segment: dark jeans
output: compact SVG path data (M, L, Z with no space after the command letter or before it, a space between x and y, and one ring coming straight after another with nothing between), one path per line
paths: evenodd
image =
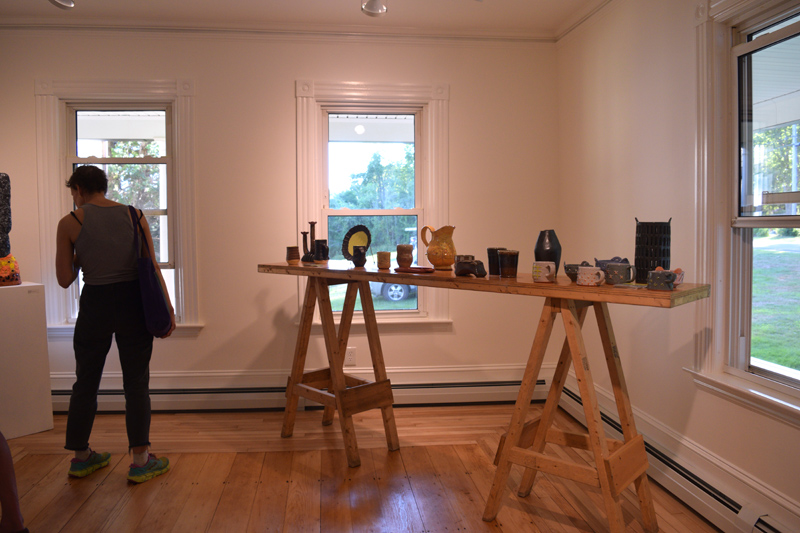
M105 361L112 342L112 334L116 339L122 371L126 406L126 427L130 448L149 445L149 433L151 414L149 390L149 367L154 337L146 330L138 280L104 285L84 285L80 299L79 315L76 323L73 342L76 361L76 381L72 390L67 423L65 448L69 450L84 450L88 448L90 435L97 410L97 397Z

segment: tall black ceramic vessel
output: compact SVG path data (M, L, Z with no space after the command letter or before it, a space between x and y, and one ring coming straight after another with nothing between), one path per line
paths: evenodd
M671 227L671 218L666 222L640 222L636 217L635 265L637 274L636 282L642 284L648 282L648 273L660 267L666 270L670 269Z
M534 251L535 261L551 261L555 263L557 276L560 263L562 249L554 230L548 229L540 232Z

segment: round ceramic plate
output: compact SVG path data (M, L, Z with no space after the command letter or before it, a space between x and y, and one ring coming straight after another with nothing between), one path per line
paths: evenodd
M371 234L368 228L362 225L358 225L351 228L347 233L344 238L342 246L342 253L346 260L353 260L353 250L355 246L364 246L369 248L371 241Z

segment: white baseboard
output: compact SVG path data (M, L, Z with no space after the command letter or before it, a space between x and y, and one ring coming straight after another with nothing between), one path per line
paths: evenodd
M730 464L701 446L667 427L645 413L634 408L634 417L638 432L644 435L650 464L648 475L708 520L727 533L761 531L786 533L800 531L800 504ZM615 400L612 392L596 386L595 390L603 417L607 436L621 438ZM560 406L585 425L585 415L579 399L579 387L574 375L569 374ZM754 527L757 521L762 526L766 523L771 527Z

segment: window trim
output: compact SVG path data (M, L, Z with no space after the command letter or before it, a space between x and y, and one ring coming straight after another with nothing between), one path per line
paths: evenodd
M419 143L415 143L416 169L420 194L416 208L421 208L424 218L418 219L419 227L430 225L437 228L447 224L449 219L448 192L448 156L449 86L445 84L373 84L357 82L324 82L309 80L297 80L295 85L297 104L297 235L307 227L309 220L320 221L327 206L323 200L327 192L325 149L328 112L341 109L366 113L403 112L418 112ZM449 291L435 291L420 287L418 291L418 311L381 311L378 318L382 323L449 322ZM302 305L302 280L298 279L298 306ZM355 320L360 321L360 312Z
M68 155L66 130L67 105L82 103L169 103L172 109L172 138L174 170L175 226L174 242L175 278L177 287L175 307L180 320L176 336L195 335L200 331L196 261L194 190L194 131L193 127L194 85L191 80L163 80L153 81L131 80L82 81L60 80L37 80L35 85L37 152L37 175L39 196L40 250L42 265L42 282L49 287L58 287L55 272L55 235L58 222L72 207L64 185L68 175ZM68 294L62 290L46 291L46 314L49 338L71 337L74 326L68 323L69 311Z

